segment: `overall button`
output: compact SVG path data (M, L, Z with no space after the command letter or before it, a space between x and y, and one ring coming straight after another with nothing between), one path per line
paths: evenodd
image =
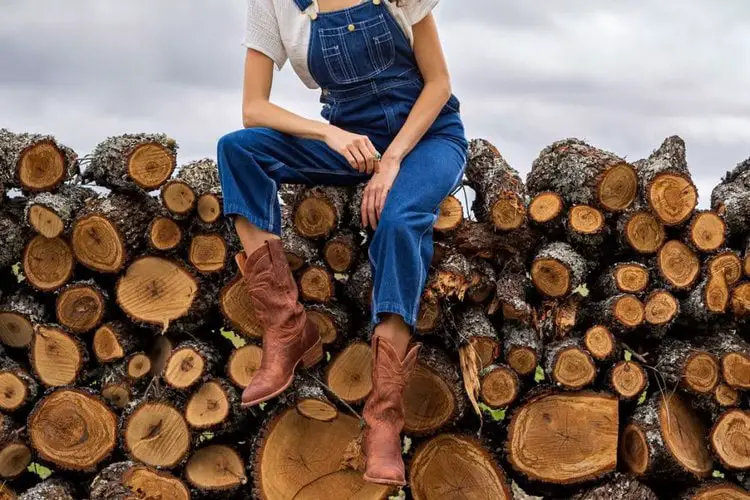
M381 0L373 0L373 4L375 5L379 5L381 4Z
M312 12L309 17L310 17L311 20L316 20L318 16L317 12Z
M348 30L351 32L355 31L355 26L354 24L350 24L349 26L348 24Z

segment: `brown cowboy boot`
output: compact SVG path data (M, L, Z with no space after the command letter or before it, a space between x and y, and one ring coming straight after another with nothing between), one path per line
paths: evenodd
M320 337L314 324L308 321L306 313L298 298L298 288L290 269L281 241L274 239L265 242L263 246L247 257L242 253L237 255L236 259L244 278L255 314L264 329L261 365L242 394L242 407L254 406L280 394L292 384L296 367L301 363L307 368L322 360L323 351Z
M400 435L404 425L405 417L403 397L405 386L416 364L421 344L416 345L410 349L402 362L392 344L375 334L372 340L373 362L373 388L364 407L363 415L366 425L364 440L364 452L366 456L366 467L364 479L369 482L399 486L406 485L405 469L401 451L401 439Z

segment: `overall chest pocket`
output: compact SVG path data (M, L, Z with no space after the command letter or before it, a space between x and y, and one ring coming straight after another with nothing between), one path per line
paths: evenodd
M334 28L324 29L319 30L323 58L331 78L335 83L344 84L359 82L373 77L388 68L394 63L395 55L395 47L393 37L385 18L382 14L375 17L362 21Z

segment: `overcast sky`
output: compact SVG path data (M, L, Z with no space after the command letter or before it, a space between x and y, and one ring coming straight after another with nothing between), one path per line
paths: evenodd
M750 3L745 0L630 0L625 2L614 0L443 0L436 13L456 95L460 98L468 136L491 139L513 166L525 174L541 148L559 138L575 136L634 160L650 153L666 135L679 134L686 140L691 168L705 205L714 184L724 172L750 155ZM51 133L83 155L108 135L140 131L164 131L180 143L180 163L214 154L217 137L241 126L241 79L244 50L241 45L246 0L0 0L0 125L12 130ZM288 65L276 77L272 100L298 113L317 118L319 111L318 92L305 89Z

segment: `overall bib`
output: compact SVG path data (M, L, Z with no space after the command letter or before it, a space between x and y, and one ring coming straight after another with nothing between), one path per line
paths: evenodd
M322 116L332 124L346 130L368 136L377 150L384 153L405 122L424 84L409 41L382 0L367 0L356 6L333 12L310 13L311 33L308 55L309 72L321 88ZM373 273L372 322L377 323L383 313L399 314L412 327L416 322L421 298L433 252L432 228L441 202L461 182L468 147L456 97L451 96L430 129L402 162L400 171L387 197L369 252ZM218 162L226 215L240 215L265 231L280 234L280 210L277 188L280 183L296 183L310 185L355 185L367 181L370 177L353 169L342 155L330 149L324 142L300 138L261 127L240 130L222 137L218 144ZM294 0L301 11L308 12L313 0Z

